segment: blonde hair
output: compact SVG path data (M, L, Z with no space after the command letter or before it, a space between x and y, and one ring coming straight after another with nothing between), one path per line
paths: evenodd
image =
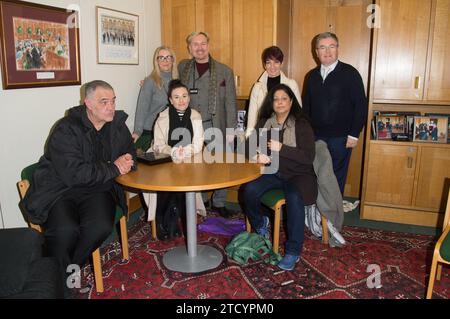
M172 74L172 79L176 79L178 78L178 74L176 57L175 53L172 48L171 48L167 46L159 46L155 51L153 59L153 70L151 74L150 73L150 78L154 81L158 88L161 89L162 87L161 71L159 67L158 61L158 57L161 50L168 50L173 57Z

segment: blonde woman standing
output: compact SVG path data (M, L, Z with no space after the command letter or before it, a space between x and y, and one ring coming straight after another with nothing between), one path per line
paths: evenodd
M247 121L246 137L249 137L256 124L260 108L269 90L279 84L285 84L290 87L301 107L302 106L300 93L298 85L296 81L287 77L282 71L284 55L281 49L276 46L271 46L264 50L261 57L263 66L265 71L254 85L251 92Z
M135 118L134 131L132 135L135 143L140 136L149 138L147 143L149 146L153 138L153 126L158 115L162 111L168 106L168 87L170 80L178 78L178 71L176 67L176 57L174 51L170 48L166 46L161 46L156 49L153 60L153 64L154 68L150 76L146 78L141 87L137 103Z

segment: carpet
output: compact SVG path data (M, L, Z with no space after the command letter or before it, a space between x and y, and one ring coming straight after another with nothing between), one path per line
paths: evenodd
M342 248L331 248L313 237L309 231L305 229L305 239L301 259L292 272L281 271L277 267L258 261L242 266L226 256L224 248L231 238L198 231L198 243L212 246L220 250L224 256L224 260L216 269L196 274L188 274L169 271L162 263L163 255L173 247L184 245L184 238L168 241L154 241L151 237L150 225L141 217L129 230L130 261L121 260L120 243L116 240L101 249L105 292L97 295L94 286L85 294L79 293L75 294L75 298L106 299L421 299L425 296L434 245L438 238L432 236L411 234L344 226L342 233L348 244ZM450 298L450 270L444 265L441 280L435 282L433 298ZM92 268L88 265L82 269L82 281L93 286ZM280 240L281 254L285 239L283 231ZM198 223L203 222L203 217L199 217Z

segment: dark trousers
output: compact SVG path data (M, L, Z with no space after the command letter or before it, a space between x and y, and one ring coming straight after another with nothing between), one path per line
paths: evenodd
M349 164L351 156L352 148L346 148L347 137L321 137L317 136L315 140L322 140L327 144L332 160L334 173L337 179L342 196L344 193L346 179L348 171Z
M44 225L44 230L46 254L52 257L56 257L65 273L68 265L75 264L81 267L87 262L90 255L93 251L99 247L112 231L114 222L116 208L116 204L112 195L108 192L71 195L65 196L56 202L50 211L48 218Z
M261 204L261 197L268 191L272 189L283 189L285 194L287 214L287 226L288 236L285 249L286 254L296 255L300 255L304 238L304 234L305 210L303 200L296 187L292 184L284 180L277 174L266 174L253 181L245 185L244 191L245 205L245 213L248 217L253 228L255 229L263 227L263 219L260 212Z

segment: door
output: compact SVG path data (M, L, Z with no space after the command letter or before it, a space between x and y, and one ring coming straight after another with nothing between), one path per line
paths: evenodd
M450 0L436 0L435 15L434 25L432 37L431 62L429 77L429 81L427 89L427 94L426 99L430 101L438 101L450 103L450 63L448 63L448 58L450 54Z
M417 159L417 147L398 145L386 145L375 143L371 143L368 164L366 190L366 202L410 206L412 205L412 201L414 181L414 177Z
M374 100L422 100L424 95L424 80L426 64L431 10L431 0L380 0L381 26L377 31L377 43L374 96Z
M262 51L266 48L274 44L274 0L233 0L233 68L235 75L238 79L237 84L237 94L241 96L249 96L252 87L264 70L262 65L261 58Z
M437 212L441 208L441 204L443 200L443 196L445 177L450 178L450 148L446 147L422 147L419 169L419 175L417 185L417 190L415 200L415 206L434 210Z
M162 42L163 44L171 47L175 52L178 62L182 60L190 57L187 47L186 40L188 34L196 30L196 0L161 0L162 24Z
M232 8L232 0L196 0L196 26L194 31L202 31L207 32L210 37L210 53L214 59L231 67L232 59L232 53L231 38L232 34L231 30L232 18L231 20Z

